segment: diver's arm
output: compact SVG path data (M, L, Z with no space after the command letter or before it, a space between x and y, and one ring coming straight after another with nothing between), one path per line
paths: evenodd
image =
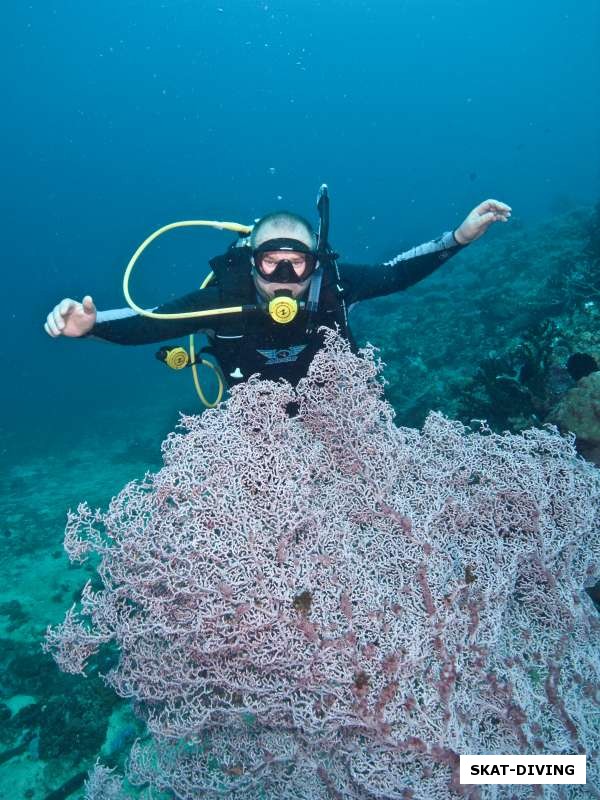
M96 323L87 335L87 337L125 345L148 344L167 340L194 333L206 328L216 329L219 317L213 316L178 319L155 319L138 314L128 307L124 308L97 312ZM208 287L193 292L149 310L153 312L175 314L217 308L222 305L217 287Z
M439 238L413 248L400 254L391 260L375 267L358 267L354 265L340 265L340 277L346 289L346 302L351 303L370 298L385 295L408 288L426 277L466 246L482 236L497 221L508 222L512 209L505 203L492 199L488 199L478 204L467 216L456 230L444 233Z
M379 265L340 264L340 278L346 290L346 301L352 303L393 293L410 287L429 275L466 246L458 242L453 232L449 231L436 239L412 248L399 254L391 260Z

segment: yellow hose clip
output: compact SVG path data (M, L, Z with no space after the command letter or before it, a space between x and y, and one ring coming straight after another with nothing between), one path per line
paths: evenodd
M293 298L285 296L274 297L269 303L268 308L269 314L274 321L281 324L285 324L291 322L296 316L298 312L298 302Z

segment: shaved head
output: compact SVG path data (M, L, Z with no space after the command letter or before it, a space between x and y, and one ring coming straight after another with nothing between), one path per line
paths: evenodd
M251 235L251 247L255 249L267 240L278 238L289 238L301 241L312 249L316 248L316 236L310 223L304 218L291 212L283 211L271 213L263 217L254 225Z

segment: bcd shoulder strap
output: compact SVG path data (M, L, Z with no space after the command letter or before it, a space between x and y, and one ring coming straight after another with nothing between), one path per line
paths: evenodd
M220 290L222 302L228 305L232 305L253 303L255 299L255 289L251 276L250 251L248 247L233 247L225 253L210 260L209 264L215 276L216 283Z

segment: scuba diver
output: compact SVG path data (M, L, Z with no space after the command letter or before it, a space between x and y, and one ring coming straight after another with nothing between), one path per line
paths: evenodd
M224 386L232 387L256 373L268 381L283 378L295 385L306 373L315 354L324 343L320 326L336 328L348 339L354 352L358 349L348 323L348 313L357 302L401 291L425 278L470 243L482 236L495 221L508 222L512 208L491 198L477 205L457 228L378 265L341 264L328 242L329 202L327 187L323 184L318 196L319 226L317 233L306 219L291 212L275 212L262 217L252 226L221 222L197 221L171 223L155 232L137 249L125 272L123 289L129 307L98 312L89 294L80 302L65 297L48 315L44 328L51 337L88 337L128 345L162 342L190 335L190 348L163 347L156 356L175 369L191 366L199 396L207 407L214 407L222 397ZM130 298L129 275L142 252L157 236L175 227L204 225L237 232L238 237L225 254L210 260L211 272L200 289L150 309L142 309ZM205 397L195 368L203 364L215 371L219 385L217 400L210 402ZM196 354L193 336L197 333L205 333L209 344ZM217 365L203 358L210 353Z

